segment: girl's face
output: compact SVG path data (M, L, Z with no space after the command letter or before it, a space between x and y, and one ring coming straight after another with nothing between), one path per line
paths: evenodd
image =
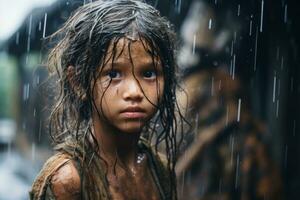
M145 49L146 42L138 40L136 41L131 41L125 38L121 38L117 44L115 51L116 51L114 60L112 60L112 56L110 56L113 48L113 44L109 47L106 63L103 67L99 77L95 82L95 86L93 91L95 103L94 112L95 114L99 113L99 122L102 127L106 127L108 124L123 132L130 133L139 133L148 120L152 118L156 111L156 107L161 99L163 93L164 83L163 73L161 64L159 60L152 57ZM130 42L130 51L128 46Z

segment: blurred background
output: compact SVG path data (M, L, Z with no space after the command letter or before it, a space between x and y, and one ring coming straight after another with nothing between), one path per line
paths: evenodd
M181 199L260 199L254 194L278 193L277 199L298 199L300 195L300 131L299 127L300 59L299 50L300 20L298 16L299 4L297 0L171 0L147 0L173 23L179 39L178 50L178 62L182 83L191 96L192 101L178 96L179 100L189 105L186 114L187 119L192 121L192 132L186 135L183 149L179 159L180 195L184 196L188 193L194 196ZM49 47L44 39L57 30L76 8L91 1L87 0L0 0L0 200L19 200L28 199L28 191L32 182L46 159L53 153L51 149L51 140L47 133L47 122L53 97L48 88L45 60ZM213 174L213 167L218 166L222 169L226 159L231 163L230 174ZM262 199L276 199L268 195L264 198L259 195ZM268 185L278 185L273 191ZM251 179L253 174L257 177L258 182ZM241 195L229 196L237 191ZM197 180L192 179L195 174L199 175ZM263 177L279 177L272 180ZM223 196L215 196L221 193L225 188ZM214 184L216 178L218 183Z

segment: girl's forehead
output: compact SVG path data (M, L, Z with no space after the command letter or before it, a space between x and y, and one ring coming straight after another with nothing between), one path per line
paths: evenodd
M124 37L117 40L112 40L109 46L107 53L110 56L106 56L108 62L110 61L114 62L119 61L129 61L150 62L157 62L159 59L150 52L152 52L150 46L147 41L144 40L146 39L141 38L137 40L133 40L129 38L125 37Z

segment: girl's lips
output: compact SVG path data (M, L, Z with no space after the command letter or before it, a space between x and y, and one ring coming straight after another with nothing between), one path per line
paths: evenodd
M126 118L137 119L144 118L146 117L146 113L145 112L133 111L134 112L130 111L127 111L123 112L120 114Z

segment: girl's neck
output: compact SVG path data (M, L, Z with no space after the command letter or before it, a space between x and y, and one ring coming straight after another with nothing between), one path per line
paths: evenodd
M110 123L105 123L104 125L97 120L93 119L93 133L100 147L99 153L105 160L109 162L113 162L117 159L120 159L122 163L128 166L133 166L136 161L138 154L138 141L140 136L140 132L138 133L126 133L122 132L109 124Z

